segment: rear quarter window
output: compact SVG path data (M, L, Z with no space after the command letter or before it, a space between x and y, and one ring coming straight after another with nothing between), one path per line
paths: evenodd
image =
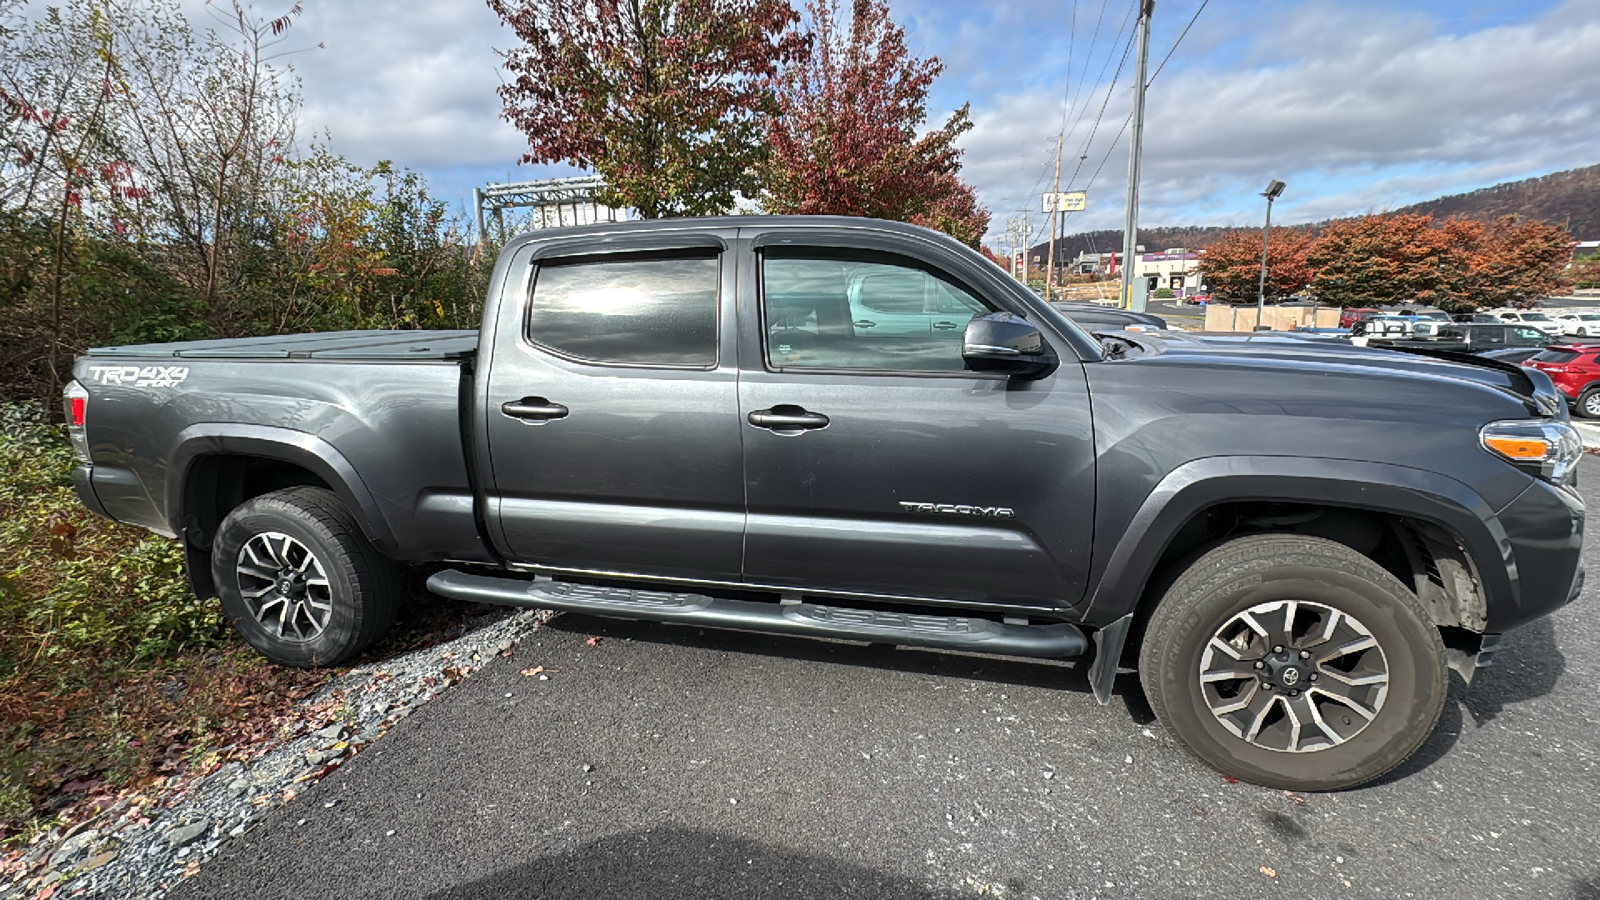
M657 256L541 265L536 275L528 321L528 337L532 342L559 355L594 364L711 368L717 361L717 317L721 260L714 254L661 257Z
M1577 358L1579 354L1575 352L1547 349L1531 357L1530 361L1558 364L1568 363Z

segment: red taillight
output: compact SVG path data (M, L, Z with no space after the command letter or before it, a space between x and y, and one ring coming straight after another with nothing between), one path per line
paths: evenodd
M87 397L69 397L69 425L76 427L82 427L85 423Z

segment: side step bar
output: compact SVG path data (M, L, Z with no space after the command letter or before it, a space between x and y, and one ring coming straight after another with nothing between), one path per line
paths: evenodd
M446 570L429 577L427 587L435 593L458 600L528 608L544 608L611 617L804 636L862 640L883 643L1040 658L1067 658L1082 656L1090 645L1083 632L1071 624L1013 625L977 618L887 612L799 603L768 603L716 598L696 594L595 586L549 581L531 581Z

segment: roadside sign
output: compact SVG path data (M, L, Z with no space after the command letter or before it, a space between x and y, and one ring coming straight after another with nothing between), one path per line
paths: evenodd
M1075 192L1047 192L1042 195L1042 211L1046 213L1081 211L1086 210L1086 192L1079 191Z

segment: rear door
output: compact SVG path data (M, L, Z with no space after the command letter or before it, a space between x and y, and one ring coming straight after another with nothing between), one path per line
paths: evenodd
M739 390L748 500L744 574L748 583L813 592L841 592L1047 607L1069 606L1083 596L1092 538L1094 455L1084 371L1064 342L1056 344L1066 359L1054 375L1029 383L964 370L961 335L971 316L997 309L1025 309L985 288L980 269L939 265L952 251L909 236L787 235L769 245L758 238L741 258L741 376ZM938 298L927 319L957 324L919 337L891 336L855 326L852 284L892 284Z
M719 338L733 330L734 258L725 251L734 232L680 238L656 228L632 237L613 234L568 245L537 246L511 264L495 333L493 362L481 380L491 473L490 519L502 551L514 562L553 569L733 581L739 579L744 508L743 464L736 392L736 346Z

